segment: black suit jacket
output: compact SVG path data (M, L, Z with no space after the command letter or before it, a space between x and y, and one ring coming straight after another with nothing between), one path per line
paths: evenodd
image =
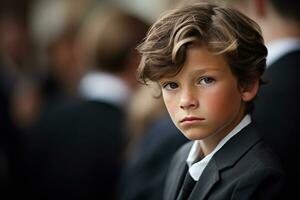
M279 59L266 70L265 77L269 82L266 86L262 86L261 90L255 104L256 108L253 116L257 123L258 127L263 134L264 132L264 138L279 156L287 173L289 185L287 187L287 199L299 194L298 193L298 183L300 179L300 165L298 161L294 161L299 157L300 147L300 127L299 129L300 119L299 115L300 109L299 97L300 87L300 50L288 53Z
M116 186L119 176L122 159L124 130L123 121L123 112L118 108L110 104L98 101L84 101L67 105L63 105L46 113L37 124L32 133L26 136L25 145L25 173L27 181L26 185L24 186L26 195L31 199L81 199L115 199L116 193Z
M11 96L13 92L13 88L14 84L13 79L11 79L11 75L6 72L8 66L4 66L5 64L0 57L0 199L16 199L17 197L15 191L19 191L18 184L19 180L19 167L21 166L19 162L21 160L20 153L22 152L20 148L20 134L21 134L16 125L13 121L11 115Z
M284 182L284 176L277 158L265 144L253 127L253 124L250 124L239 133L229 140L212 158L206 167L196 184L188 200L201 200L205 199L216 200L245 200L249 199L254 200L273 200L279 198ZM181 188L182 182L187 170L186 160L192 145L192 141L181 148L174 157L171 166L169 175L166 184L164 200L175 200Z

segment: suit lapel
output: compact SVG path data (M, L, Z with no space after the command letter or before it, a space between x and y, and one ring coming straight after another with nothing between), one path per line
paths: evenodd
M182 163L180 167L177 172L174 178L174 182L172 183L173 185L174 190L172 191L171 198L169 199L173 199L175 200L178 195L180 190L185 177L186 171L187 173L188 168L186 163Z
M207 166L204 171L202 175L198 181L197 182L189 198L189 200L195 200L204 199L207 195L211 189L219 180L219 172L216 163L214 159L212 159Z
M225 168L231 167L232 166L245 154L255 145L260 141L262 140L261 135L257 134L257 132L254 127L254 122L253 122L247 126L239 133L230 139L213 157L218 167L219 171Z
M172 178L171 179L167 181L166 190L166 199L171 200L175 200L179 192L186 173L188 168L187 166L186 159L192 145L192 142L189 142L182 148L180 153L177 159L176 165L173 167L171 172L168 176Z
M204 170L202 174L190 196L189 200L196 200L205 199L208 194L213 187L220 179L220 175L223 171L228 169L232 166L251 148L258 142L261 141L261 136L256 134L256 132L253 126L254 122L249 125L240 131L241 132L232 138L214 155Z

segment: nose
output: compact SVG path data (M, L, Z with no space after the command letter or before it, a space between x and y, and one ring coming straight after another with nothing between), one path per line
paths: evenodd
M192 93L194 92L190 90L187 90L183 92L181 96L180 103L180 108L186 110L190 109L194 109L198 107L199 106L199 102L196 94Z

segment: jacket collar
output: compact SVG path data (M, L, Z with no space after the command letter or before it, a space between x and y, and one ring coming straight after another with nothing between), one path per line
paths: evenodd
M231 167L258 142L261 140L261 136L257 135L257 134L253 126L254 123L252 123L246 127L238 134L231 138L212 158L210 162L209 162L191 194L189 200L204 199L207 195L211 189L220 179L220 174L222 170L229 169Z

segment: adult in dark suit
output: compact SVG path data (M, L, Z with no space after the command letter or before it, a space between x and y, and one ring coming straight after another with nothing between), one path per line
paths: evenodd
M26 170L27 180L26 192L31 198L36 199L114 199L115 191L114 187L118 178L120 170L124 142L123 123L123 111L113 104L99 101L87 101L83 102L70 103L47 113L42 117L27 140Z
M82 32L84 39L93 39L94 49L89 50L89 63L96 67L84 75L79 86L79 92L81 100L73 102L68 101L58 106L52 107L43 113L41 118L26 141L26 153L25 158L26 168L25 175L27 179L26 192L33 199L90 199L116 199L116 185L118 180L123 159L123 148L125 144L125 136L124 116L127 102L136 82L135 72L139 58L135 48L144 36L148 26L141 20L127 13L117 9L109 10L91 18L92 24L87 24L87 34L91 34L91 31L95 31L93 37ZM83 46L92 44L84 41Z
M25 121L19 120L17 113L13 111L18 111L27 116L29 120L31 116L18 107L15 107L14 103L16 91L16 89L24 79L29 80L33 79L34 70L30 68L31 64L28 59L31 55L30 40L28 36L28 29L24 23L24 19L16 13L14 9L4 6L6 3L1 2L0 15L0 97L0 194L0 199L17 199L16 191L19 190L18 186L19 180L19 169L21 168L20 157L21 150L20 143L20 137L23 132L22 126L31 120ZM34 110L29 109L29 113L32 111Z
M299 157L300 148L299 147L300 139L299 130L300 119L299 115L300 107L298 96L298 91L300 91L300 84L299 80L300 68L300 1L290 0L285 1L275 0L240 1L235 0L233 5L252 18L261 26L268 50L267 65L267 69L265 73L265 78L268 82L259 93L256 104L256 109L254 113L254 119L257 121L258 127L264 134L265 139L280 157L286 172L287 172L289 185L287 187L286 199L291 199L298 194L298 183L300 179L299 162L295 162L295 158Z
M299 157L300 148L299 147L300 139L299 132L300 116L299 118L300 105L298 101L298 91L300 91L299 75L300 73L300 48L296 51L290 52L280 58L271 65L269 67L265 74L271 82L262 89L257 100L257 106L255 114L254 112L254 117L257 121L259 129L265 133L264 138L271 146L281 159L284 168L287 173L288 182L286 196L288 199L294 197L298 192L298 183L300 179L300 174L299 170L300 166L299 162L295 162L295 158ZM283 82L282 77L285 77Z
M20 134L18 130L10 116L9 107L10 103L9 102L9 97L10 97L6 91L7 88L4 87L3 82L2 75L6 75L1 73L1 63L0 65L0 189L1 193L0 197L1 199L5 198L9 196L13 199L15 198L15 195L11 195L11 193L18 189L17 184L19 180L18 173L18 169L19 165L18 163L20 152L19 136Z
M272 199L279 199L283 181L279 165L270 149L267 148L261 137L257 132L252 123L246 127L229 141L217 152L214 155L206 167L187 200L218 199L241 199L245 200L250 199L261 200ZM185 145L176 153L171 164L171 170L169 173L164 196L165 200L175 200L178 195L179 191L188 168L186 160L193 144L194 143L190 142Z

